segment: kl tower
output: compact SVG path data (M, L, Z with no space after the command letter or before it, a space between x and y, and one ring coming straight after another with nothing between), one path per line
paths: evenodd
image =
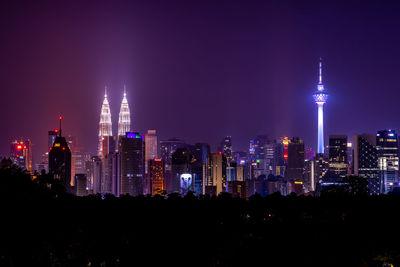
M325 91L324 86L322 82L322 60L320 57L319 66L319 80L317 88L317 90L313 95L314 100L318 107L318 142L317 153L322 154L324 153L324 137L323 116L323 107L327 100L328 96L328 95Z

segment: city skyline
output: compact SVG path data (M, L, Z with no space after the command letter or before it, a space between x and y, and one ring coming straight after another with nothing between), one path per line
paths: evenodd
M329 134L344 134L350 137L360 133L373 133L382 129L398 130L400 123L396 114L396 78L397 38L392 34L399 22L393 9L389 9L377 2L367 3L360 7L353 1L344 7L330 2L312 2L299 5L282 6L276 3L245 5L241 3L228 5L233 14L221 13L217 15L210 11L210 1L201 5L189 4L185 10L186 14L205 22L204 27L182 15L182 6L165 4L156 18L152 4L135 4L109 3L95 7L89 16L94 22L83 20L87 14L83 11L91 5L77 2L69 11L45 1L42 10L43 17L33 19L34 6L7 5L3 19L11 18L12 27L7 28L8 35L1 46L4 57L1 79L6 90L1 90L1 97L6 100L0 111L19 109L18 114L9 113L9 118L3 118L3 125L12 125L1 132L0 154L5 157L9 152L9 142L22 137L32 139L36 161L47 146L46 132L57 127L55 116L62 113L65 118L65 132L73 135L93 154L97 148L96 136L99 105L102 99L101 88L108 85L111 110L116 112L120 104L123 85L126 84L135 132L145 133L149 129L156 129L160 140L178 137L189 143L209 142L214 151L222 137L231 134L234 150L247 150L248 140L259 134L268 134L274 137L285 136L298 136L309 146L316 149L316 113L312 98L317 74L316 63L319 57L324 58L324 80L330 95L329 103L325 107L325 142ZM9 45L25 34L29 35L32 41L24 44L27 49ZM35 27L18 22L22 17L33 20ZM49 54L40 60L34 55L46 48ZM44 43L39 33L47 33L54 37ZM24 79L16 79L19 75L18 67L23 63ZM105 35L115 37L96 47ZM98 32L94 25L104 26L106 34ZM86 32L93 32L93 41L85 37ZM210 116L218 111L224 120ZM379 110L385 108L385 116L379 115ZM373 14L375 21L366 20ZM76 24L82 24L82 30L76 28ZM182 22L188 22L187 26L179 26ZM217 11L224 7L212 6ZM114 120L113 133L117 129ZM192 36L187 30L194 29ZM61 28L64 35L57 34ZM167 14L175 15L171 20ZM358 13L351 12L357 7ZM55 12L57 17L49 16Z

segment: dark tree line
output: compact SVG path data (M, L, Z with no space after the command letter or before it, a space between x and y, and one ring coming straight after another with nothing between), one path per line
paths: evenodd
M2 222L0 244L0 266L382 266L386 264L400 264L399 223L397 212L400 202L400 197L394 195L369 196L363 191L365 187L355 180L349 181L344 189L333 189L319 197L273 194L264 198L259 195L252 195L248 201L224 193L216 197L198 196L190 193L183 197L177 194L158 196L121 197L93 195L81 198L68 195L60 183L48 174L38 174L33 181L30 175L12 166L0 168L0 202Z

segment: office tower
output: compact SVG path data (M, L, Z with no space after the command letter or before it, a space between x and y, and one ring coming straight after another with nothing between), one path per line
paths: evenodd
M105 92L104 98L101 110L99 125L99 139L98 152L98 156L100 156L102 160L107 153L105 152L107 151L103 151L105 146L106 148L108 145L106 140L105 137L112 136L112 128L111 113L109 103L107 97L107 92Z
M399 163L398 140L397 133L393 130L382 130L377 132L376 141L376 146L378 157L378 164L380 179L381 188L380 189L381 193L387 194L387 193L391 192L394 188L399 186Z
M227 164L229 165L232 161L233 160L232 153L232 137L230 136L226 136L222 141L220 146L220 150L224 156L225 156L227 160Z
M165 167L165 172L166 188L167 192L169 189L169 185L172 179L171 173L172 159L172 154L179 148L185 148L186 144L181 140L174 138L172 139L167 140L163 141L160 141L160 158L164 159Z
M48 150L50 150L53 146L55 139L58 135L58 129L54 129L53 131L48 131Z
M322 61L320 58L319 67L319 82L317 88L317 92L315 92L313 96L314 100L318 107L318 142L317 153L322 154L324 153L324 137L323 116L323 107L327 100L328 96L328 95L325 91L324 86L322 82Z
M76 188L76 196L85 196L88 194L87 189L87 181L86 174L82 173L78 174L76 174L74 180L75 180Z
M126 132L132 131L131 130L131 126L130 113L129 105L126 96L126 89L124 85L124 91L123 98L121 104L119 116L118 125L118 136L125 136Z
M167 193L178 192L183 195L186 193L185 190L189 190L194 191L193 188L194 183L193 179L192 168L192 164L194 159L193 156L188 148L179 148L174 152L172 156L171 175L171 179L166 181ZM184 188L181 187L184 186Z
M292 187L298 187L303 184L304 180L305 160L304 145L303 141L297 137L293 137L288 145L288 156L286 172L285 179ZM295 192L298 194L303 192L299 188L295 190L291 190L291 192Z
M353 165L353 143L349 142L347 144L347 159L348 171L348 175L352 175L353 173L354 166Z
M347 146L347 135L329 135L329 172L328 179L334 182L347 176L348 171Z
M316 185L319 184L323 183L325 181L327 173L329 169L329 159L324 156L326 155L319 153L317 153L314 158L314 182Z
M148 161L152 159L158 158L158 144L157 139L156 130L148 130L147 134L145 136L145 157L146 161Z
M305 162L304 181L304 185L305 193L312 192L314 192L316 187L315 176L315 165L314 167L315 162L314 160L310 160L306 159Z
M121 177L120 194L128 194L132 196L137 196L143 194L143 190L144 166L144 151L145 147L143 137L139 133L135 132L127 132L125 136L121 136L119 140L119 149L121 165Z
M253 178L257 178L258 176L268 174L270 160L271 159L267 160L266 155L266 149L267 145L271 143L269 137L265 135L259 135L254 139L250 140L249 153L250 158L249 159L250 163L256 163L251 166L253 166L252 171L251 177Z
M226 165L227 167L226 158L220 153L210 153L207 157L207 172L206 179L204 183L204 190L205 194L213 195L217 195L221 193L226 191Z
M11 141L10 150L10 158L14 164L21 168L22 169L29 171L33 171L32 164L32 159L33 155L32 146L32 142L28 139L26 140L22 140L18 141L16 140L12 142Z
M167 140L163 141L160 141L160 155L162 159L164 159L166 166L166 170L170 170L172 161L172 154L179 148L185 148L186 146L185 142L179 139L174 138L172 139Z
M90 159L90 154L87 150L82 147L78 146L74 146L74 148L71 152L72 164L73 162L75 174L84 174L86 171L86 167L85 165L86 161Z
M101 190L102 170L102 162L101 158L97 156L93 156L87 161L86 162L86 173L87 183L88 193L91 194L95 194L102 193Z
M100 189L101 187L101 193L108 194L115 194L115 191L112 190L116 178L115 175L116 170L115 169L116 165L114 163L114 158L116 155L116 148L117 136L104 136L102 144L103 144L102 151L103 149L102 168L102 173Z
M107 194L112 194L116 196L120 196L120 184L121 180L120 169L120 152L112 152L105 155L102 166L101 189L102 193Z
M207 163L207 156L210 152L210 145L206 143L197 143L193 146L188 146L194 158L193 160L192 167L192 171L194 178L194 191L196 195L204 194L203 193L203 182L205 179L207 167L206 165Z
M60 123L59 136L56 137L52 148L49 153L49 173L53 174L54 178L61 180L62 184L64 185L68 192L71 192L71 154L66 138L62 137L61 124L62 116L59 117Z
M283 147L283 157L284 165L288 164L287 163L288 157L288 146L290 142L291 141L287 138L289 137L282 137L281 140Z
M154 195L159 194L163 194L166 189L165 188L165 164L163 159L159 159L155 158L157 159L150 159L149 162L149 173L151 188L151 194Z
M378 155L376 147L376 135L370 134L361 134L354 136L354 158L353 156L354 173L356 176L365 177L368 181L368 185L370 194L380 194L380 183L378 161Z
M274 149L273 168L273 175L275 176L279 176L283 177L285 173L285 162L287 158L287 145L286 146L286 158L284 157L285 147L284 143L282 142L285 141L286 143L285 139L279 139L274 142ZM289 140L287 140L287 144L289 143Z
M237 177L236 178L237 171L237 167L235 162L230 163L232 164L227 164L226 171L226 177L227 181L236 181Z
M150 178L148 174L149 174L149 161L153 159L158 158L158 144L157 139L156 130L148 130L147 134L145 136L145 175L146 173L144 187L145 194L151 194Z

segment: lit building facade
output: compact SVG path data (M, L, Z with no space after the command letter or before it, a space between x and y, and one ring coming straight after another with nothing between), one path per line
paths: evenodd
M346 135L330 135L329 138L329 174L330 178L334 179L343 178L347 176L348 170L348 159L347 150L348 150L347 146L348 144Z
M105 137L112 136L112 126L111 113L109 103L107 97L107 92L105 92L104 98L101 110L99 125L99 139L98 152L98 156L100 156L103 160L104 156L108 153L104 151L104 147L105 147L109 146L105 143Z
M225 157L220 153L210 153L207 157L207 172L206 179L204 183L204 190L205 194L213 195L217 195L221 193L226 191L226 167L227 165Z
M305 155L304 144L301 139L297 137L293 137L288 145L288 156L286 172L285 178L287 182L291 184L296 185L296 193L299 194L304 192L298 188L302 187L304 181L305 161Z
M10 158L14 164L21 168L22 169L29 171L33 171L32 164L33 157L32 150L32 142L28 139L26 140L22 140L18 141L16 140L10 143Z
M354 171L354 175L366 178L368 181L368 185L370 194L379 194L381 190L380 188L381 186L379 174L378 157L376 146L376 135L370 134L362 134L354 136L354 155L353 159Z
M126 132L132 131L131 130L131 122L129 105L126 96L126 90L124 87L124 91L123 98L121 104L119 115L118 126L118 136L125 136Z
M170 193L177 192L183 195L187 193L187 190L185 193L185 188L181 188L186 186L186 190L191 189L189 190L193 191L193 185L194 185L192 169L192 165L194 158L192 154L188 148L179 148L174 152L172 156L171 177L169 181L167 179L167 192ZM186 183L186 185L183 184Z
M119 146L120 160L121 176L120 195L128 194L132 196L137 196L143 194L143 190L144 166L144 148L145 150L144 141L144 137L136 132L127 132L125 136L120 137L119 142Z
M220 148L222 153L226 158L227 159L227 163L228 165L233 161L232 152L232 138L231 136L227 136L222 140L221 144L221 148Z
M53 174L54 178L60 180L69 193L71 190L71 153L67 142L65 138L61 136L61 130L60 135L56 137L52 148L49 153L49 173Z
M165 164L163 159L160 159L156 158L154 159L150 159L149 162L149 174L151 186L151 193L152 195L163 194L165 190Z
M394 188L399 186L399 159L398 142L398 138L397 133L393 130L382 130L377 132L376 141L376 146L378 157L378 164L380 179L381 186L380 191L385 194L391 192Z
M322 82L322 60L320 60L319 65L319 82L317 87L317 91L313 96L314 100L318 107L318 140L317 153L322 154L324 153L324 136L323 115L323 107L327 100L328 96L328 95L325 91L324 86Z

